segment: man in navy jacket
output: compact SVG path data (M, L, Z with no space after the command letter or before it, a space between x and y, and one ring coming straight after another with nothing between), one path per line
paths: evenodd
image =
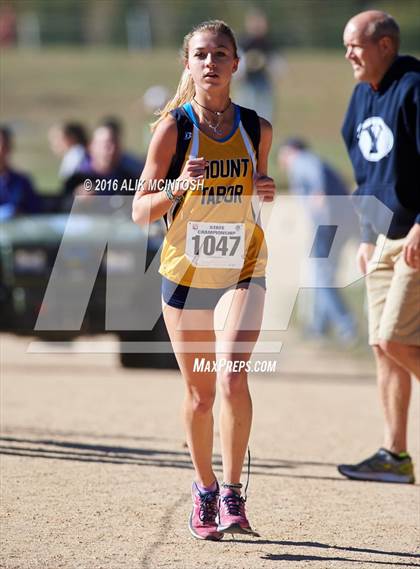
M392 17L382 12L370 10L356 15L347 24L344 31L345 56L351 65L355 79L359 82L354 90L344 122L342 132L353 167L357 185L356 195L360 204L362 241L357 256L359 268L366 277L369 312L369 340L376 358L378 384L385 421L383 446L372 456L358 464L338 466L343 475L353 479L408 483L414 483L413 464L407 450L407 422L412 376L420 376L420 61L410 56L399 56L399 26Z

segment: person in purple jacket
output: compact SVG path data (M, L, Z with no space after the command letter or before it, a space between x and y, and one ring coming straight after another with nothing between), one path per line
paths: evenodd
M12 168L11 161L11 155L13 148L13 139L11 130L8 127L0 125L0 221L11 219L21 214L32 214L41 212L41 199L35 192L30 178L26 175Z
M354 90L344 122L342 132L353 167L358 187L356 191L360 204L362 239L357 258L361 272L366 275L369 315L369 342L372 346L377 364L377 378L385 422L383 445L374 455L357 464L339 465L339 472L348 478L387 482L414 483L413 463L407 451L407 424L411 385L411 376L420 378L420 67L420 61L411 56L399 56L400 33L398 25L392 17L384 12L370 10L355 15L347 24L344 31L345 56L351 65L358 84ZM372 207L373 200L365 200L364 196L377 198L378 202ZM389 213L393 213L389 224Z

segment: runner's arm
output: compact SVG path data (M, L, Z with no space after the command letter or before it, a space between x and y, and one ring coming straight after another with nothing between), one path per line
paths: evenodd
M133 201L132 212L132 218L135 223L139 225L147 225L160 218L168 211L172 203L164 191L151 191L148 184L153 180L160 180L165 179L176 150L177 136L177 125L175 119L169 117L159 124L151 140L145 165L140 178L143 182L142 190L136 193Z
M255 186L258 196L264 201L273 201L275 192L275 185L274 180L267 175L268 169L268 157L272 142L272 126L268 121L260 117L261 137L259 147L257 169L257 177L255 182Z
M150 187L152 181L164 183L173 157L176 151L177 141L177 125L175 119L169 115L158 127L151 141L144 169L141 175L143 186L141 191L137 193L133 201L132 218L134 222L140 225L147 225L160 218L169 210L173 202L164 191ZM178 180L193 181L204 179L206 160L201 157L187 159ZM173 197L181 196L185 191L186 185L181 184L172 191Z
M272 141L272 126L270 122L263 118L259 116L260 126L261 131L260 142L258 152L258 156L257 171L259 175L267 175L268 167L268 158L271 147Z

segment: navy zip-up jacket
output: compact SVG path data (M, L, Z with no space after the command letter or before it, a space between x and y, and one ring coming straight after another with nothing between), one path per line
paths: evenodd
M366 83L360 83L355 87L342 128L342 133L352 163L357 184L356 196L375 196L394 213L388 230L389 218L379 207L363 206L364 200L358 200L360 204L362 241L374 243L379 232L391 239L397 239L405 237L415 223L420 223L420 61L410 56L398 56L387 71L376 90Z

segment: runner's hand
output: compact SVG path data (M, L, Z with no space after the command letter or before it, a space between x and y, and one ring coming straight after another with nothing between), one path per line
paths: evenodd
M369 261L372 257L375 249L375 245L371 243L361 243L358 250L356 257L357 266L362 274L367 274L367 266Z
M205 170L208 164L208 162L202 157L198 158L189 158L186 162L183 169L181 174L177 180L199 180L204 179ZM182 188L178 188L172 192L175 195L181 195L186 191Z
M420 269L420 224L415 223L407 235L405 239L403 247L403 251L404 259L407 265L411 267L416 269Z
M276 189L274 180L266 175L258 175L255 181L255 186L257 193L258 197L264 201L269 202L273 201Z

